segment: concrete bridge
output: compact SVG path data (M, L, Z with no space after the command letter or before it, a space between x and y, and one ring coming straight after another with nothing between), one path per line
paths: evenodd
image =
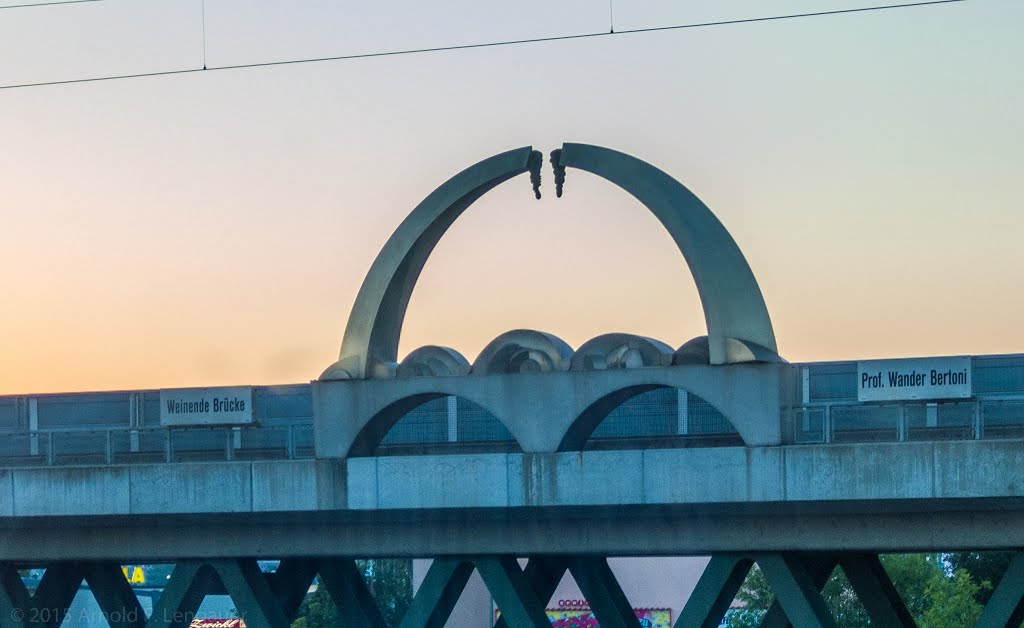
M0 398L0 626L60 625L78 585L87 581L112 626L187 626L205 595L229 593L250 627L286 627L316 575L329 591L347 626L383 625L372 595L354 564L355 557L434 558L402 626L443 626L474 569L482 576L508 626L549 626L544 607L565 572L571 572L602 626L640 626L608 563L609 556L712 556L675 626L717 626L754 562L763 570L777 598L763 625L828 626L835 623L819 592L834 568L841 566L876 625L908 626L914 623L877 558L879 553L1024 548L1024 355L791 364L780 357L761 292L737 245L703 203L666 173L632 157L594 146L568 144L550 156L559 195L570 167L605 178L637 197L668 229L695 276L709 332L675 349L652 338L608 333L574 350L551 334L521 329L498 336L472 363L451 348L428 346L397 360L398 340L409 296L431 250L458 216L492 187L527 172L539 194L541 155L529 147L502 153L455 175L419 204L383 248L356 299L338 360L310 385ZM981 626L1018 626L1024 617L1024 555L1017 555L985 610ZM131 562L174 562L175 570L151 614L145 614L118 566ZM16 570L45 566L44 578L30 595ZM262 573L256 560L281 559L276 572ZM209 411L206 402L228 398L231 411Z

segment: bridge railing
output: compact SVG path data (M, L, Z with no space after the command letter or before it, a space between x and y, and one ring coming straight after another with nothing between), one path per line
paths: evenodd
M904 402L883 404L835 403L808 405L794 409L792 416L793 441L798 444L858 442L888 442L934 440L961 440L995 438L1024 438L1024 399L997 399L939 402Z
M271 460L310 458L314 456L312 425L205 427L76 429L72 428L26 432L0 432L0 466L23 466L121 464L184 462L192 461Z
M312 425L295 424L283 426L116 428L63 428L56 430L0 432L0 466L23 466L161 463L199 461L278 460L314 457ZM797 444L1024 438L1024 399L985 399L964 401L867 404L850 402L813 404L796 408L791 412L792 441ZM652 446L636 439L637 449Z

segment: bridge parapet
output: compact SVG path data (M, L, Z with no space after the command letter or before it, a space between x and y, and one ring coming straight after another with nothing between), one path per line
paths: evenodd
M557 553L567 547L605 555L678 555L768 549L829 550L840 540L847 550L904 551L1024 547L1024 529L1019 525L1024 499L1019 473L1024 457L1019 441L972 441L681 449L354 458L346 461L231 462L0 470L0 560L101 559L128 560L233 556L273 557L311 555L420 556L484 553Z

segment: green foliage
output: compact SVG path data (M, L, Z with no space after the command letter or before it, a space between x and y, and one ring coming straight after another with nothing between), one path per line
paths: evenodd
M858 628L870 624L870 620L865 609L857 597L844 572L840 569L835 569L826 583L822 591L823 597L836 619L836 624L841 628Z
M726 612L723 625L729 628L756 628L761 626L765 610L745 608L733 608Z
M952 577L936 577L929 581L925 593L931 603L918 622L921 628L943 628L951 626L974 626L981 615L983 606L975 598L981 590L991 588L990 582L985 581L979 584L973 578L964 568L955 571Z
M894 554L880 556L881 562L893 583L897 591L911 615L916 618L921 618L931 604L926 592L929 584L934 578L943 578L947 575L941 562L940 556L935 554Z
M388 626L397 626L409 607L412 597L412 566L410 560L370 560L357 562L357 566L364 575L369 589L377 604L383 618ZM307 596L300 609L298 618L292 623L292 628L344 628L336 607L325 587L319 586L313 594Z
M980 616L983 606L978 600L987 592L990 596L991 586L989 580L978 580L966 569L947 569L946 557L932 554L881 555L882 564L911 614L923 628L940 628L973 625ZM737 595L737 600L744 606L729 610L724 624L730 628L750 628L760 625L761 617L775 600L764 572L754 566ZM871 624L870 619L842 570L836 569L823 587L822 596L841 628L859 628Z
M380 560L358 561L360 568L366 576L369 587L381 611L382 616L388 626L397 626L406 613L411 603L412 595L412 564L410 560Z
M991 552L968 552L948 554L947 559L953 571L964 569L971 575L975 582L981 583L988 581L993 587L979 589L975 597L980 604L985 605L991 596L994 587L997 586L1016 552L1002 551L993 551Z
M336 608L325 587L321 586L312 594L307 596L300 607L299 616L292 624L292 628L334 628L341 625Z
M748 574L743 585L737 594L736 599L741 602L746 609L765 611L769 608L774 600L774 596L766 577L758 566L754 565Z

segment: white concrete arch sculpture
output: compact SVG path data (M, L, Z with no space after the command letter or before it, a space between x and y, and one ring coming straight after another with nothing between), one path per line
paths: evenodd
M680 183L656 167L624 153L592 145L568 143L553 153L555 169L576 168L599 176L629 192L654 214L677 244L693 275L705 314L711 364L723 364L763 360L765 356L777 355L775 336L762 294L751 270L735 241L706 205ZM398 343L409 299L424 264L449 227L473 202L504 181L528 171L539 173L541 155L528 146L492 156L453 176L422 201L399 226L381 250L361 286L346 327L338 361L322 373L321 380L362 378L393 375L397 366Z
M450 178L416 206L383 246L359 290L343 338L339 357L314 384L317 453L327 458L369 454L392 424L417 405L440 395L459 395L493 411L525 452L551 452L584 442L606 407L655 387L673 386L696 393L721 411L749 445L777 444L781 437L779 414L783 372L768 311L755 277L736 243L713 213L688 189L658 168L624 153L592 145L568 143L551 155L559 197L567 167L591 172L632 194L661 222L676 243L692 273L702 302L708 333L698 344L706 347L706 362L694 363L694 350L670 358L662 342L624 335L607 335L581 346L586 356L573 356L570 348L555 337L528 329L502 334L468 369L469 361L450 348L428 347L415 351L400 365L397 356L400 335L410 297L428 256L455 220L481 196L503 182L528 171L539 199L541 154L530 147L514 149L483 160ZM732 378L715 377L714 370L720 365L731 365ZM512 390L526 385L530 380L521 397Z

